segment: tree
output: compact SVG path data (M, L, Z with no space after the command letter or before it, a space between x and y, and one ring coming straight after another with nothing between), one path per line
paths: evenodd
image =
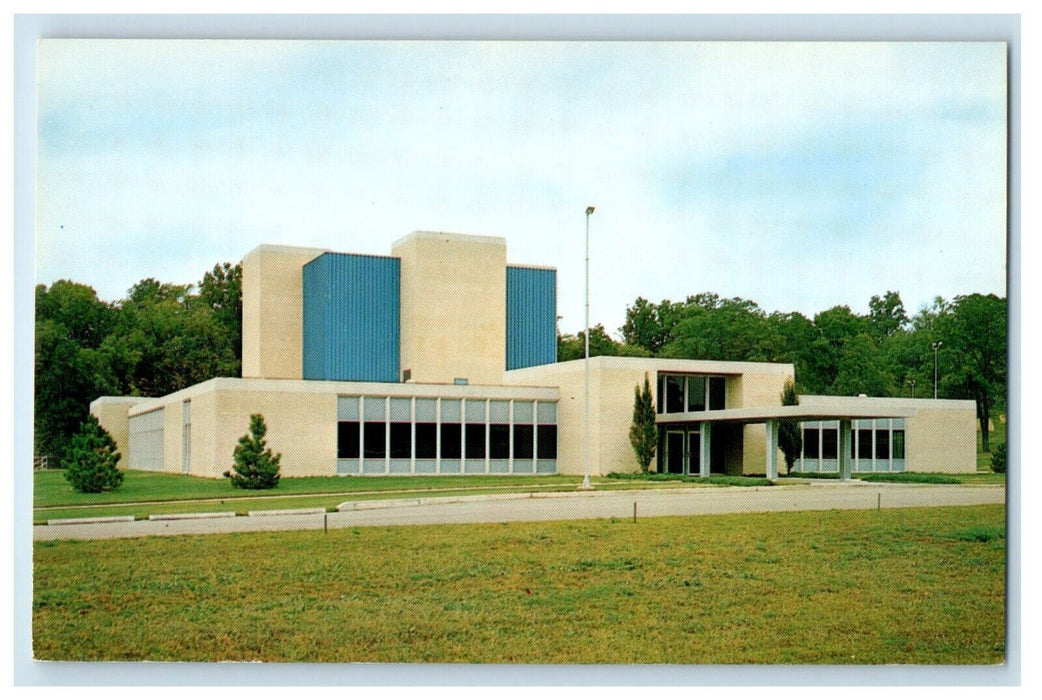
M942 341L939 360L946 396L952 398L973 398L976 402L977 414L982 434L982 448L989 452L989 426L993 407L1004 405L1007 373L1007 313L1006 300L995 295L972 294L958 297L939 314L934 325L937 340Z
M620 330L627 345L643 348L649 355L654 355L672 339L673 330L679 319L679 311L683 305L664 300L656 305L639 296L632 306L628 306L626 312L626 321Z
M1006 473L1007 461L1007 452L1006 443L1000 443L991 454L991 468L994 473Z
M590 328L590 357L605 356L619 356L621 345L609 336L601 323ZM580 331L575 335L567 334L558 336L558 349L557 358L559 362L585 358L585 331Z
M792 472L795 461L802 449L802 438L800 426L796 421L790 420L779 421L778 444L783 453L788 474ZM782 406L795 406L799 404L799 400L793 379L787 378L780 397Z
M241 436L233 453L234 465L234 473L225 471L224 476L230 477L233 485L238 488L251 489L268 489L276 487L280 479L279 470L281 454L274 454L266 445L265 437L267 430L263 415L254 413L250 418L250 434Z
M65 471L65 477L77 491L87 493L97 493L118 488L122 484L123 474L117 468L120 455L111 436L99 423L95 416L90 415L82 424L78 433L72 437L61 464Z
M658 440L658 433L655 418L655 409L650 390L648 375L644 375L643 390L639 385L635 387L635 393L633 417L629 433L629 437L642 472L647 474L650 463L654 458Z
M890 336L908 326L909 321L899 294L893 291L887 291L883 297L872 296L869 303L869 310L868 323L873 335L878 338Z

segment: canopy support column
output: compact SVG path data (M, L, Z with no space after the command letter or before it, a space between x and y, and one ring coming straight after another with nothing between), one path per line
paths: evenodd
M703 421L700 425L700 445L699 464L701 477L708 477L711 471L710 467L711 443L711 423L707 421Z
M778 420L769 418L766 422L766 478L773 480L778 479L778 462L777 458L778 446Z
M839 424L837 454L840 478L848 481L851 477L851 461L850 457L852 442L851 419L840 419Z

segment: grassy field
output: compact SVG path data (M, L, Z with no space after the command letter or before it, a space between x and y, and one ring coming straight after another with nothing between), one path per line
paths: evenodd
M483 493L573 491L582 481L582 477L557 475L517 476L484 476L325 477L283 478L276 489L265 491L252 491L233 488L227 480L216 480L184 475L131 470L124 471L124 485L116 491L98 494L75 493L60 470L34 472L34 523L44 523L50 519L128 515L144 518L151 514L234 511L243 514L250 510L284 509L321 507L331 509L344 501L415 497L474 495ZM686 485L675 479L634 484L614 479L594 478L593 483L600 489L623 488L667 488Z
M655 519L349 529L321 532L257 533L125 540L36 542L34 549L33 645L36 658L71 660L195 660L571 663L996 664L1004 659L1004 508L982 507L754 514Z

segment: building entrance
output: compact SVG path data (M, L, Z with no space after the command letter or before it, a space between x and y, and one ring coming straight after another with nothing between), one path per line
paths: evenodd
M666 473L700 475L700 435L698 431L680 430L666 430L665 452L663 459Z

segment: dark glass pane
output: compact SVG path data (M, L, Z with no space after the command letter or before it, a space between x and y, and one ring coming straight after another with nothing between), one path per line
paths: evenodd
M510 451L510 426L506 424L489 424L489 431L490 459L508 459Z
M465 439L466 443L465 448L465 456L469 459L485 459L485 423L466 423Z
M436 457L437 453L437 425L434 423L416 423L415 427L416 453L416 459L432 459Z
M684 378L675 376L667 376L666 381L666 413L679 413L684 411Z
M905 455L905 430L894 430L892 434L893 446L893 459L904 459Z
M665 405L665 376L660 374L657 379L657 386L656 401L657 405L656 409L658 413L662 413Z
M819 434L820 432L818 428L804 428L803 435L804 457L812 459L818 459L820 455L819 444Z
M883 429L875 430L876 436L876 459L889 459L889 430Z
M725 408L725 379L722 377L709 377L709 410L721 410Z
M705 398L706 390L706 384L705 377L697 376L692 376L687 378L688 387L687 394L687 411L701 411L705 410L706 404Z
M683 474L684 450L684 436L682 432L667 432L666 457L667 473Z
M444 423L440 425L441 435L441 458L446 459L459 459L461 455L462 426L457 423Z
M858 440L857 455L860 460L868 460L872 458L872 430L863 429L857 431Z
M514 459L532 459L534 452L534 429L532 425L522 424L517 424L513 426L514 436Z
M359 423L356 421L343 421L338 423L338 438L337 455L338 459L357 459L360 455L360 438Z
M411 423L391 423L390 442L390 455L392 459L407 459L411 457Z
M557 425L540 425L537 427L538 447L538 459L557 459Z
M822 429L822 459L837 459L837 446L838 430L833 428Z
M382 422L366 422L364 425L364 434L363 453L365 458L380 459L386 457L386 423Z

